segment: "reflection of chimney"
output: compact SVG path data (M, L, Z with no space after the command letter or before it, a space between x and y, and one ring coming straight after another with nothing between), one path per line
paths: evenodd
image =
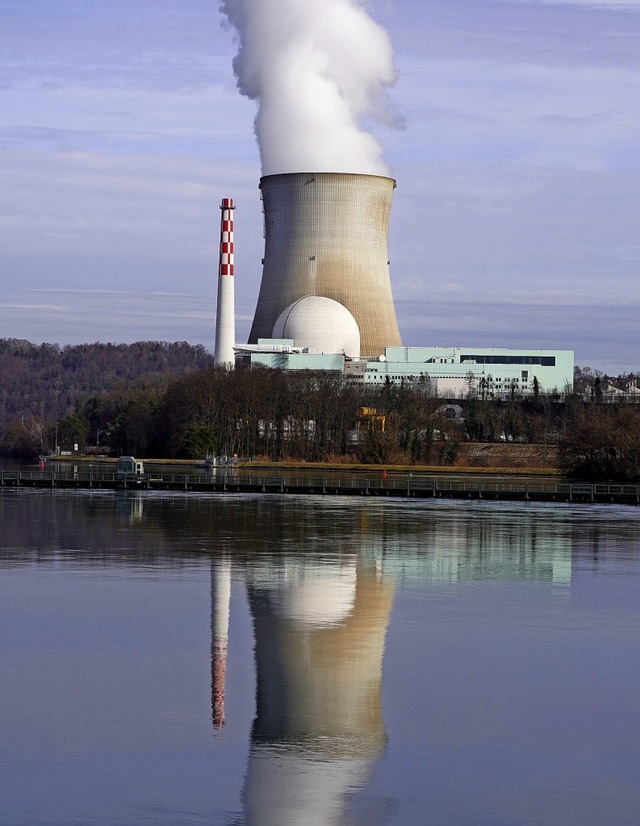
M231 198L223 198L221 206L220 254L216 319L214 362L216 366L234 367L235 319L234 292L234 239L233 216L234 204Z
M211 686L212 720L215 730L225 725L225 690L227 659L231 575L231 563L226 557L218 560L212 560L211 577L211 629L212 633L211 652Z

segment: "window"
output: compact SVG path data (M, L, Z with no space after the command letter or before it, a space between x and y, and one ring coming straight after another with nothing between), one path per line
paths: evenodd
M537 365L551 367L556 367L556 356L532 356L524 355L520 356L510 355L479 355L467 354L460 356L460 362L470 361L474 361L479 364L498 364L521 365Z

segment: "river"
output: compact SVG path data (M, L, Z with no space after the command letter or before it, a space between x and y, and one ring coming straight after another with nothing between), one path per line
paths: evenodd
M640 511L633 507L317 497L4 490L0 490L0 823L4 826L159 826L183 824L286 826L395 826L636 825L640 820L640 656Z

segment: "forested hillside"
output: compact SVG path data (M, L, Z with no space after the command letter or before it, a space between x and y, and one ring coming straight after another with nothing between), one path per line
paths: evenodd
M87 400L98 395L106 397L113 393L131 392L134 387L155 388L157 393L166 389L168 377L182 375L212 365L214 359L201 345L193 346L185 342L139 342L132 344L95 343L61 347L56 344L36 345L24 340L0 338L0 443L6 452L15 446L16 427L20 424L48 426L78 412ZM92 434L87 431L86 440L91 441Z

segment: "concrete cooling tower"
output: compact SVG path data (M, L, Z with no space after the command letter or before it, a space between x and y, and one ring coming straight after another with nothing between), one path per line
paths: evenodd
M361 356L374 357L384 352L384 347L401 345L391 289L389 267L388 236L391 205L395 181L386 177L360 174L330 173L294 173L264 176L260 181L265 223L265 249L261 287L249 339L250 344L274 336L274 326L283 312L300 299L310 296L326 297L342 304L356 320L360 333Z

